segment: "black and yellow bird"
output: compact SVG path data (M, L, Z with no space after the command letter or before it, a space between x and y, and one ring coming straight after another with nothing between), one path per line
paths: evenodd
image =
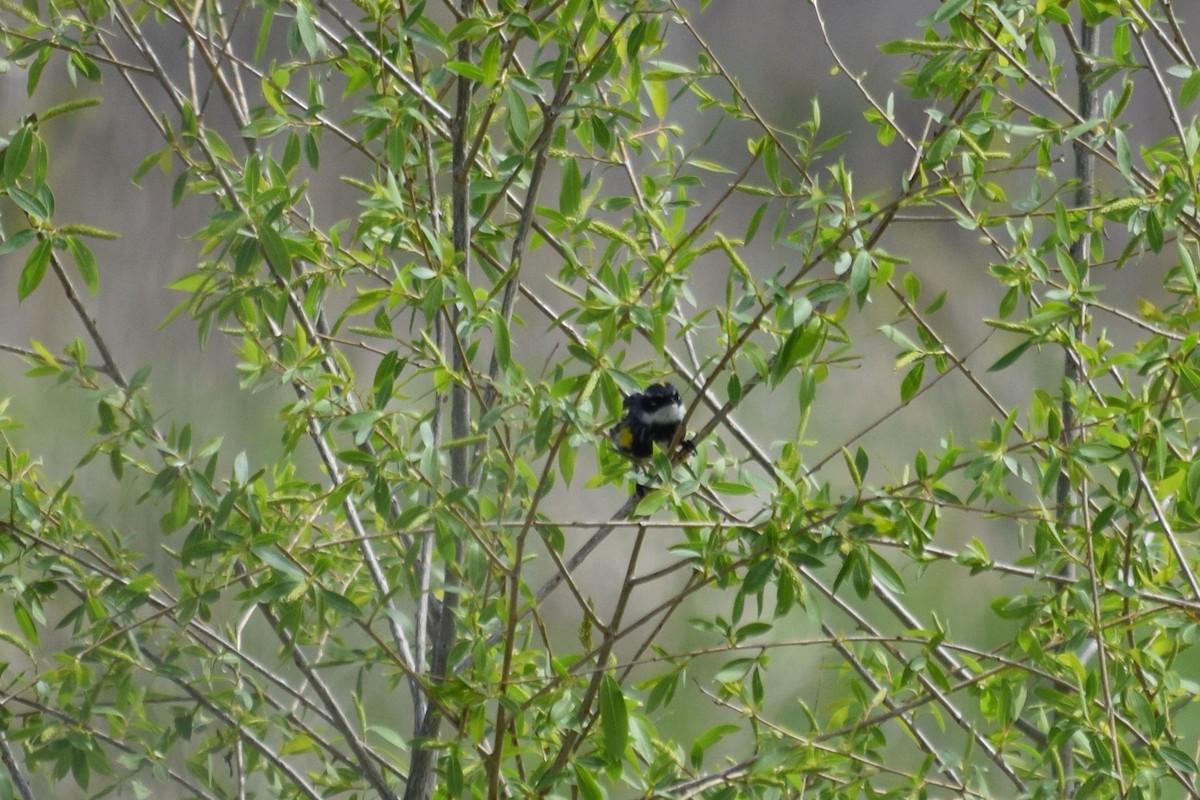
M609 430L609 437L619 452L632 459L643 460L651 457L655 443L665 449L670 447L685 416L685 408L680 395L676 388L669 383L660 382L650 385L645 391L629 395L624 401L625 416Z

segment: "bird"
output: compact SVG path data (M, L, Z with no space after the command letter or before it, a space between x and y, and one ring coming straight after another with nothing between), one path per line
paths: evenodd
M670 447L685 416L685 407L678 391L671 383L659 382L650 385L644 392L633 393L624 399L625 416L609 430L609 437L618 451L630 459L640 461L651 457L655 443L664 448Z

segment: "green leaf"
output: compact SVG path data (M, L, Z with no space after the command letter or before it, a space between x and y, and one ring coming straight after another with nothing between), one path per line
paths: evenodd
M1182 106L1186 106L1192 103L1200 93L1200 70L1193 69L1189 77L1183 83L1180 90L1180 102Z
M871 259L869 253L864 250L860 250L854 254L850 272L850 286L853 293L860 297L869 284Z
M922 348L905 333L901 330L890 324L884 324L879 327L879 331L892 342L906 352L921 352Z
M1164 231L1162 221L1157 209L1150 209L1146 216L1146 230L1147 240L1152 250L1156 253L1161 251L1164 241Z
M577 760L572 760L572 767L574 774L576 787L579 791L579 796L585 800L603 800L606 796L602 788L586 766Z
M445 40L446 44L452 44L464 38L475 38L484 34L488 28L487 22L479 17L471 16L456 25L446 35Z
M913 271L908 271L903 275L902 284L906 295L911 302L916 303L920 296L921 292L921 285L919 277Z
M770 385L775 386L789 373L803 352L801 344L807 329L801 326L792 330L776 355L771 368Z
M669 106L669 98L668 89L665 81L660 79L647 80L645 88L650 98L652 106L659 121L666 119Z
M689 754L689 764L696 769L702 769L705 754L708 750L728 736L737 734L741 732L741 728L736 725L726 723L715 726L707 730L693 742ZM740 664L737 671L739 675L745 672L745 668Z
M1124 178L1128 181L1132 181L1131 162L1131 151L1127 137L1121 129L1118 128L1113 131L1113 138L1116 155L1116 160L1118 169Z
M481 68L468 62L458 61L449 61L444 65L446 69L466 79L477 82L483 82L485 78L485 74Z
M159 520L164 533L171 533L177 530L187 523L191 494L187 482L180 480L174 484L172 492L172 503L168 512Z
M1190 755L1183 751L1166 745L1159 746L1159 754L1163 757L1163 761L1171 765L1185 774L1192 775L1197 771L1197 763Z
M568 445L559 448L558 453L558 461L560 474L562 475L564 481L568 486L572 482L575 470L576 457L578 452L576 448Z
M948 159L960 141L961 135L960 131L954 127L944 131L931 145L926 155L926 163L933 167L940 164Z
M488 86L493 85L498 77L501 57L500 38L494 37L488 41L481 58L480 65L483 75L482 82Z
M268 225L262 225L259 229L259 240L262 246L264 254L268 262L278 275L286 279L292 274L291 258L285 242L278 232L272 227Z
M16 187L10 187L8 194L9 198L20 208L28 214L38 220L48 220L51 215L51 210L43 201L41 196L32 194Z
M48 41L45 48L39 50L29 66L26 84L26 92L29 97L33 96L40 81L41 75L54 52L54 48L50 47ZM15 56L10 56L10 60L15 60Z
M745 244L748 245L752 242L759 228L764 215L769 203L763 202L756 210L752 216L744 237Z
M41 239L33 249L26 261L18 281L18 300L24 300L39 286L43 279L50 263L52 246L48 239Z
M1019 288L1014 286L1009 288L1005 293L1001 300L998 310L998 316L1002 319L1007 318L1015 310L1020 298Z
M84 75L90 81L99 83L102 76L99 68L95 61L79 50L75 50L71 52L68 67L69 75L71 70L76 70ZM71 81L74 83L73 76Z
M638 503L633 516L640 517L647 517L665 506L668 499L666 493L659 491L652 491L645 494Z
M244 487L247 482L249 468L247 454L243 451L239 451L234 459L233 466L233 474L235 485Z
M1002 356L988 368L988 372L994 372L1002 370L1006 368L1016 361L1034 344L1034 340L1030 339L1026 339Z
M400 362L397 351L392 350L385 354L376 369L373 381L373 406L377 409L383 409L391 399L395 380L399 372Z
M40 638L36 624L25 603L15 598L12 604L13 614L17 621L18 625L21 630L26 642L36 647L40 645Z
M361 617L361 609L352 601L344 595L329 589L323 588L320 591L321 600L331 609L342 615L354 619Z
M28 161L34 138L32 126L24 125L16 132L3 152L3 167L2 176L4 184L12 184L16 182Z
M764 171L774 187L779 188L781 183L781 178L778 152L774 140L769 137L765 137L761 140L760 149L760 154L763 159Z
M931 20L935 23L940 23L945 22L959 15L973 0L949 0L946 2L942 3L934 13Z
M871 568L872 577L894 594L901 595L906 591L903 580L900 575L890 563L875 551L871 549L870 554L872 569Z
M497 364L501 370L506 370L512 365L511 342L509 329L503 320L497 320L492 327L495 356Z
M90 293L94 295L98 290L98 269L96 260L92 252L85 243L76 237L71 236L66 239L67 246L73 257L80 274Z
M600 718L603 737L604 751L611 763L618 763L623 756L628 743L629 731L628 712L620 685L611 674L606 673L601 680L599 699Z
M0 244L0 256L7 255L16 251L22 248L37 237L36 231L30 228L26 228L19 231Z
M303 146L305 159L309 166L314 170L318 169L320 165L320 154L318 138L314 132L310 130L305 133L303 141Z
M908 403L920 390L922 385L925 366L925 362L922 361L915 364L908 372L902 381L900 394L902 403Z
M580 207L582 195L582 178L577 158L568 158L563 169L562 183L559 198L559 210L566 217L576 216Z
M667 706L673 698L678 686L682 674L678 671L673 671L654 680L650 693L646 701L646 711L651 712L658 708Z
M300 155L300 142L299 137L295 131L291 131L288 135L286 141L283 155L280 162L281 167L286 174L292 174L299 163Z
M530 133L530 117L524 98L514 87L510 86L505 89L505 106L508 112L505 121L507 134L518 148L523 148L528 144Z
M756 661L752 658L743 657L731 659L723 664L713 678L714 682L721 684L733 683L742 680Z
M294 4L296 11L295 22L297 34L306 52L310 58L317 58L324 53L323 43L318 35L312 18L313 14L311 4L305 0L299 0Z
M706 159L702 159L696 158L689 161L690 165L695 168L719 174L734 174L734 171L719 163Z

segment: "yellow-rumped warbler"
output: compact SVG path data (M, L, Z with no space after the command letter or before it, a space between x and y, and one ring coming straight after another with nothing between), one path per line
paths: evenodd
M624 401L625 416L609 432L609 436L614 445L624 455L635 460L644 460L652 455L655 442L665 449L670 446L685 415L685 408L679 393L671 383L659 382L648 387L645 392L630 394Z

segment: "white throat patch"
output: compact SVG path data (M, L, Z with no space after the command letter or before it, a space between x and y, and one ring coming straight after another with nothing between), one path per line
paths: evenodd
M658 409L646 416L646 424L674 424L682 421L684 414L684 408L682 403L673 403Z

